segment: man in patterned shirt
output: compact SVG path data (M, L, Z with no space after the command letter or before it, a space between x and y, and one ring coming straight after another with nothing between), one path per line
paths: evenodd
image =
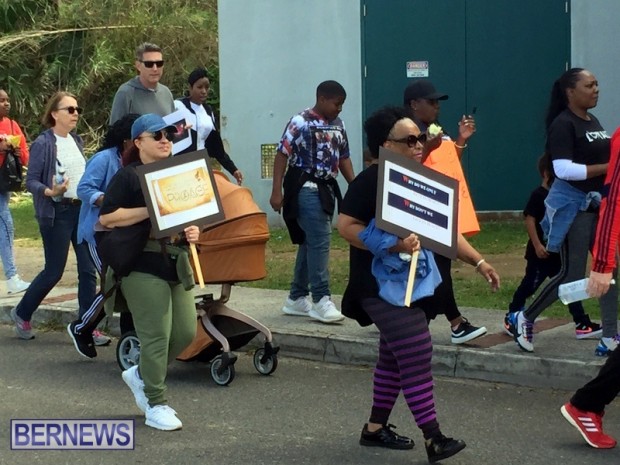
M276 212L282 211L292 242L299 245L290 292L282 310L285 314L297 316L308 316L324 323L334 323L345 319L331 300L328 265L333 215L336 203L342 197L335 178L340 170L348 183L355 179L344 124L338 117L347 95L344 89L337 81L324 81L316 88L316 105L292 117L284 130L274 162L273 183L270 204ZM311 291L312 303L306 298Z

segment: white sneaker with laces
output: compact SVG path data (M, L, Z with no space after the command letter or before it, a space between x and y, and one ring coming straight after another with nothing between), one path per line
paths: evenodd
M26 282L22 280L18 274L16 274L6 281L7 288L8 294L14 294L18 293L23 292L30 286L30 282Z
M312 308L308 312L309 317L327 324L341 322L344 318L341 312L337 309L332 301L331 302L330 296L324 296L319 302L312 304Z
M138 370L138 365L136 365L122 372L122 378L123 380L131 390L134 396L137 407L138 407L144 414L149 407L147 398L144 392L144 381L139 377Z
M308 316L309 312L312 307L312 305L305 296L299 298L294 301L287 297L285 304L282 309L282 312L288 315L297 316Z
M152 407L150 405L145 412L146 419L145 424L148 426L165 431L170 431L177 430L182 428L182 424L176 415L176 411L167 405L156 405Z

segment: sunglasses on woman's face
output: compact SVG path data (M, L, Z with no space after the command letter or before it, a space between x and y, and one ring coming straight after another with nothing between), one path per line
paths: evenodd
M83 109L81 107L67 106L69 107L57 108L59 109L56 111L66 110L69 114L73 114L77 112L78 115L82 113L83 113Z
M148 137L152 138L157 142L161 141L164 137L169 141L173 141L175 134L171 132L165 131L160 131L156 133L152 133L146 136L142 136L141 138L144 137Z
M419 141L422 145L423 144L425 143L427 139L427 135L424 133L418 136L412 135L408 135L407 137L398 139L387 139L390 141L398 143L402 143L407 144L408 147L412 148L416 146Z

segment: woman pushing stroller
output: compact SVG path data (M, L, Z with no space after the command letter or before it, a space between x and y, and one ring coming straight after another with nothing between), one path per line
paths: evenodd
M129 308L141 346L140 364L123 371L122 378L133 392L138 408L145 413L146 425L161 430L178 430L183 425L173 409L168 406L165 382L168 364L175 359L192 341L196 332L196 313L192 289L194 280L187 252L183 247L170 247L171 239L164 247L158 242L142 237L142 245L135 261L121 279L120 288ZM111 229L133 228L142 232L131 237L149 234L151 225L144 196L141 189L136 167L168 158L171 154L172 140L175 128L169 125L158 115L147 114L140 117L133 123L131 131L132 146L123 155L123 168L117 172L106 191L99 220L102 226ZM198 241L200 230L198 226L190 226L184 229L185 242L194 243ZM119 253L130 254L133 246L127 243Z

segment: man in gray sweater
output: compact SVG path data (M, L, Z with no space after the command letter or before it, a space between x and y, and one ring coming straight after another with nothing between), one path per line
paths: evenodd
M139 74L120 86L115 95L112 106L109 124L113 124L124 116L131 113L141 115L149 113L153 113L164 116L175 111L173 96L169 88L159 82L163 73L164 60L161 48L154 44L145 42L138 46L135 53L135 66Z

